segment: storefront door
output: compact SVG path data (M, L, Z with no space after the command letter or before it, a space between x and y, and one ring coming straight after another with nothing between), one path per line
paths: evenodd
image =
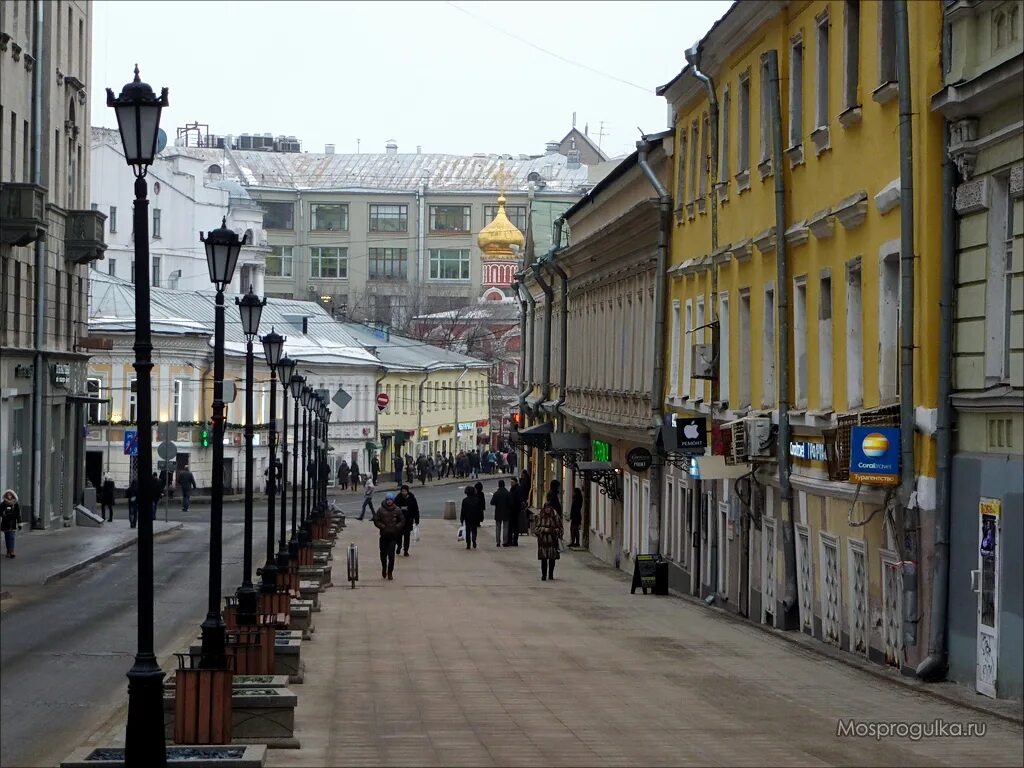
M995 698L996 694L998 647L998 619L1000 604L999 583L1001 515L1001 504L999 500L982 498L979 507L979 569L974 573L975 589L978 593L977 655L976 666L976 690L981 694Z

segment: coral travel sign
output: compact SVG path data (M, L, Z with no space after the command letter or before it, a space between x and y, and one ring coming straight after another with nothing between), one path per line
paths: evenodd
M899 481L900 459L900 428L856 426L851 429L851 453L849 478L851 482L872 485L897 485Z

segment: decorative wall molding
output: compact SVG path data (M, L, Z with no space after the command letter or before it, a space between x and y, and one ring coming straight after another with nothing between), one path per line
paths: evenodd
M825 239L834 235L834 221L831 208L827 208L813 214L807 221L808 227L811 233L818 239Z
M961 216L988 209L990 204L990 178L986 175L959 185L956 190L955 201L956 212Z
M830 137L829 126L818 126L810 135L815 147L815 153L817 157L823 152L830 149Z
M775 236L775 232L774 228L769 228L754 236L753 241L754 244L762 254L766 254L770 252L774 252L776 248Z
M849 231L863 224L866 217L867 207L867 195L866 191L860 191L842 200L834 206L832 210L833 214L843 227Z
M810 235L806 219L795 223L785 231L785 238L787 243L795 247L801 246L807 242Z
M752 252L752 240L748 238L732 245L730 250L733 257L737 262L744 262L750 259Z
M874 200L876 207L883 216L900 205L900 178L898 177L887 185L874 196Z
M969 117L950 123L950 136L949 155L956 165L961 177L968 182L972 177L976 166L977 154L972 145L978 139L978 119Z

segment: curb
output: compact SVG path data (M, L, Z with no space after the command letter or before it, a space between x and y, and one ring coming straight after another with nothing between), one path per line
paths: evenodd
M1019 727L1024 725L1024 716L1010 714L962 699L918 682L916 678L893 673L889 670L847 655L841 651L835 650L796 632L789 632L755 622L715 605L709 606L702 599L670 589L670 596L709 610L724 618L742 625L755 628L766 634L825 658L842 663L846 666L869 674L878 679L886 681L893 685L1004 721Z
M111 555L135 545L139 541L137 537L121 543L109 549L98 553L48 576L41 582L44 586L59 580ZM154 534L154 540L169 533L182 529L185 524L180 523Z

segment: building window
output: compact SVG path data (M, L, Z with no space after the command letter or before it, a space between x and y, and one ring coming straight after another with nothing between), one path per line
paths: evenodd
M761 64L760 91L760 164L770 162L771 144L771 130L772 122L771 115L772 111L771 98L772 86L770 82L770 75L767 57L763 57Z
M795 388L795 398L796 408L806 409L808 400L807 389L808 376L807 367L807 295L806 280L803 276L794 280L794 301L793 305L794 327L794 334Z
M1011 292L1013 281L1013 252L1014 228L1013 201L1009 194L1009 177L1006 173L992 176L992 192L989 213L989 224L986 295L986 333L984 350L986 384L990 385L1008 381L1010 374L1009 366L1011 341L1010 324L1012 311Z
M721 114L721 128L719 136L720 148L718 176L718 184L727 184L730 175L729 166L730 131L731 93L729 88L725 88L723 95Z
M272 245L270 254L265 257L266 272L266 276L271 277L291 277L293 274L293 246Z
M506 205L505 209L507 216L513 225L521 232L525 233L527 226L527 207L516 205ZM484 205L484 223L485 225L493 220L497 213L498 206L494 205Z
M775 382L776 366L775 341L775 295L773 286L765 287L764 296L764 309L763 322L764 342L762 346L762 406L768 408L774 407L775 403L776 386Z
M137 379L129 379L128 406L127 410L128 416L127 420L133 423L137 421Z
M66 285L67 305L65 337L69 346L74 342L74 323L75 319L74 308L74 282L75 276L69 273L66 276ZM82 296L82 289L83 279L78 277L79 296Z
M863 342L862 287L860 264L856 263L848 266L847 275L846 306L846 329L847 335L846 354L847 404L849 408L861 407L863 403Z
M468 233L470 229L470 206L452 205L430 205L429 210L429 217L430 231L435 233L458 232Z
M687 133L685 125L680 128L679 135L679 142L677 154L676 181L676 194L675 209L677 216L677 221L681 221L684 207L684 203L686 184L686 172L685 163L687 147Z
M743 408L751 405L751 389L750 385L751 373L751 317L750 294L748 287L740 290L739 316L739 348L738 352L739 396L738 407Z
M89 398L95 398L98 402L102 395L102 380L98 378L86 378L86 393ZM87 408L87 418L90 423L96 423L104 418L103 404L99 402L94 403L90 403Z
M160 287L160 276L161 272L160 265L161 258L158 256L152 256L151 259L152 267L151 286L155 288Z
M819 342L818 356L819 368L819 409L829 411L832 407L832 373L833 369L832 350L832 287L830 274L821 277L819 288L819 304L818 308L819 328L818 336Z
M176 422L182 421L183 417L182 413L183 409L183 397L184 381L176 378L173 382L173 395L172 420Z
M687 300L685 305L684 316L684 338L683 347L684 351L683 366L684 371L683 388L684 392L687 397L692 397L692 384L691 380L692 366L692 350L693 338L692 334L693 324L693 313L692 300Z
M390 278L405 279L407 275L407 248L369 248L369 278Z
M407 205L401 204L370 204L369 205L369 217L368 232L406 232L408 228L408 220Z
M674 301L672 309L671 351L670 384L670 396L674 397L678 395L679 387L679 371L680 321L680 306L678 301Z
M110 234L115 234L117 231L117 206L109 206L109 215L108 219L109 231Z
M136 281L135 264L134 259L129 259L130 269L130 282L134 285Z
M448 280L463 280L468 281L470 277L470 249L429 249L429 279Z
M690 155L690 189L688 202L693 203L697 197L697 180L700 166L699 157L700 142L699 125L697 121L693 121L691 126Z
M152 214L152 239L161 239L161 210L158 208L154 208Z
M815 128L825 128L829 122L829 88L830 82L829 59L830 52L829 39L829 16L825 14L817 20L816 37L816 99Z
M750 136L750 88L749 73L744 72L739 78L738 129L738 159L737 166L738 174L749 172L750 160L749 142Z
M61 335L62 297L62 288L61 273L59 268L55 268L54 273L54 319L53 332L55 339L59 340Z
M719 395L722 401L730 401L730 332L729 299L727 293L721 293L720 297L719 314L719 349L715 351L719 359Z
M700 209L703 213L705 205L705 199L707 195L708 179L710 171L710 124L708 116L704 114L702 121L701 166L698 170L699 176L699 185L698 189Z
M896 62L896 39L895 2L883 2L877 4L879 16L879 33L878 86L898 82Z
M344 247L311 247L310 274L311 278L336 279L347 279L347 265L348 258L347 253L348 249Z
M799 147L802 143L803 129L803 59L804 47L802 37L798 35L791 43L789 110L789 148ZM765 149L767 142L765 134L762 138L762 160L768 158ZM769 124L763 113L762 118L762 131L767 134ZM768 80L766 76L762 82L767 90ZM764 100L762 100L762 109L766 108Z
M310 207L311 231L348 231L348 204L335 204L313 203Z
M266 229L294 230L294 204L291 202L270 202L264 201L260 204L264 214L263 224Z
M881 402L892 401L897 397L899 389L898 382L900 296L900 275L899 252L895 251L884 254L881 259L880 268L879 309L879 394Z
M859 105L859 95L860 54L859 47L860 17L860 0L845 0L844 9L844 111L855 108Z

